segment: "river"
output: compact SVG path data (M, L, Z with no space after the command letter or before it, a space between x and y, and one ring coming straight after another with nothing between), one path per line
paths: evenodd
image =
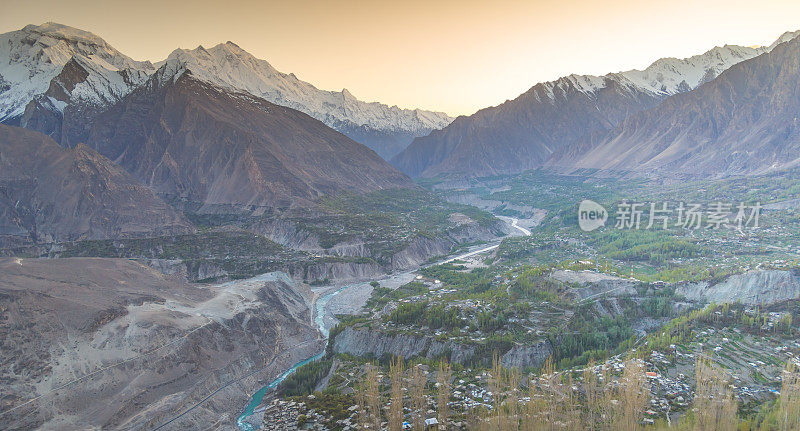
M320 353L297 363L280 375L275 379L255 393L242 413L237 420L237 425L241 431L254 431L254 427L244 420L253 414L262 401L264 397L274 389L284 380L301 366L319 359L325 354L325 348ZM325 319L327 312L326 308L331 299L342 292L360 283L356 283L343 286L318 298L315 303L314 321L322 335L327 338L334 323L326 324ZM490 245L481 245L472 247L466 252L458 255L426 266L432 266L447 263L490 251L499 247L501 239ZM383 285L390 284L395 281L401 281L408 278L411 274L423 267L408 270L385 277L381 280ZM526 235L531 235L530 231L517 225L518 219L500 216L500 218L510 223L511 227Z
M264 397L296 370L304 365L322 358L325 353L324 348L323 351L309 358L299 362L294 365L258 391L253 394L250 401L236 421L240 430L245 431L253 431L252 425L244 421L248 417L254 413L256 408L260 405ZM347 285L320 297L316 302L315 306L314 321L322 335L327 339L329 335L330 329L324 322L327 303L335 296L351 286Z

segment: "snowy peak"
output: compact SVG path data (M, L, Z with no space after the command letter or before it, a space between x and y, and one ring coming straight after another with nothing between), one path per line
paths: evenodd
M800 38L778 44L773 51L734 66L711 81L684 95L669 98L656 106L630 116L612 130L593 136L583 136L566 150L549 161L550 167L567 170L588 169L648 176L707 177L758 174L795 167L800 164L800 134L796 126L800 100L797 83L800 78Z
M714 48L702 54L683 59L671 58L663 58L656 61L643 71L633 70L617 74L623 82L627 81L629 85L657 94L668 96L691 90L715 78L734 65L770 51L779 44L791 40L800 35L800 30L793 32L786 32L768 47L746 47L734 45L726 45Z
M615 128L628 117L653 108L674 95L689 92L716 79L725 71L739 63L759 56L769 51L771 47L746 47L725 45L688 58L664 58L654 62L643 70L632 70L599 76L571 74L553 81L536 84L520 96L494 107L485 108L468 117L461 117L444 129L414 140L410 146L392 159L392 164L411 176L431 177L441 175L484 176L519 172L540 167L556 154L582 152L582 138L600 136ZM778 40L790 39L797 34L787 33Z
M725 70L737 63L766 52L766 48L752 48L736 46L716 47L703 54L684 59L670 58L659 59L644 70L633 70L609 74L602 76L572 74L554 81L538 84L532 88L532 93L540 102L548 98L551 104L566 100L575 92L591 95L600 90L608 87L614 83L633 92L643 92L661 98L692 90L698 86L713 79Z
M149 70L135 69L119 69L99 58L91 58L76 54L66 63L59 74L53 79L45 95L53 90L55 85L63 89L63 102L71 102L84 103L92 105L107 106L116 102L126 95L134 88L142 83L147 79ZM81 72L74 72L75 68Z
M99 37L91 33L56 23L46 23L38 26L29 25L20 30L0 35L0 111L0 121L18 117L23 113L27 104L36 97L44 94L51 86L51 81L61 73L64 66L74 59L88 74L81 83L75 82L78 97L85 102L96 104L107 104L119 99L154 70L152 63L135 61L116 50Z
M665 97L689 91L715 78L724 71L736 64L770 51L779 44L792 39L800 35L800 31L785 33L769 47L746 47L734 45L727 45L713 48L702 54L682 59L670 57L659 59L643 70L632 70L599 76L587 75L570 75L557 80L540 84L534 93L537 98L548 97L553 104L558 96L565 97L572 90L590 94L609 86L612 81L633 91L641 91L661 97Z
M800 35L800 30L795 31L788 31L784 33L774 42L766 49L771 52L776 46L780 44L794 39Z
M88 106L95 110L115 103L145 81L155 72L156 66L148 62L135 61L116 50L101 38L89 32L56 23L47 23L40 25L29 25L20 30L0 35L0 121L15 124L38 124L37 129L58 139L55 119L62 117L68 106ZM177 49L165 60L158 63L160 79L177 78L187 70L197 79L224 88L248 93L271 102L302 111L375 150L384 157L390 157L406 147L413 138L445 126L453 120L444 113L406 109L374 102L369 103L361 101L348 91L323 91L299 79L293 74L285 74L275 69L266 61L255 57L231 41L209 48ZM51 119L41 119L41 114Z
M735 64L766 52L766 48L755 48L730 45L716 47L702 54L683 59L671 58L661 58L644 70L633 70L617 74L622 82L638 89L661 95L672 95L691 90L702 84L711 80Z
M67 57L77 53L88 55L98 55L114 62L119 67L131 67L134 62L112 47L101 38L92 33L57 23L49 22L41 25L28 25L21 30L11 33L21 36L34 44L40 45L44 54L62 54ZM60 58L56 55L49 58L53 63L62 63L66 57Z
M294 74L286 74L277 70L266 61L255 57L232 42L228 42L209 48L199 47L192 50L178 49L172 52L162 65L165 69L165 76L171 76L187 69L196 78L222 87L246 92L274 103L302 111L346 134L352 129L369 130L381 133L396 133L409 135L413 137L427 134L432 130L442 128L451 122L452 118L443 113L399 108L375 102L362 102L347 90L333 91L320 90L311 84L298 79Z
M345 88L341 92L342 96L345 101L351 100L353 101L357 101L357 100L350 91Z

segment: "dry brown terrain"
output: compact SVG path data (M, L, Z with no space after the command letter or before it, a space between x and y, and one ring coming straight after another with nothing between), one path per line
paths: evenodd
M79 258L54 260L9 258L0 260L0 334L2 339L0 369L0 421L5 429L153 429L177 417L170 425L193 427L200 423L234 427L236 411L245 406L249 395L284 368L322 347L307 304L310 292L277 273L215 285L191 285L128 259Z

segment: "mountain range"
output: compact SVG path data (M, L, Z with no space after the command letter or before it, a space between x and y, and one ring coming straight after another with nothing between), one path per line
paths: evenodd
M274 210L311 208L323 196L417 186L374 151L349 137L358 131L373 137L419 136L391 162L410 176L480 176L515 173L541 167L564 173L602 172L617 175L710 175L755 174L799 165L797 116L800 100L796 84L800 77L800 32L786 33L769 47L722 46L686 59L662 58L646 68L600 76L572 75L550 82L537 84L514 100L451 121L446 115L361 102L345 91L329 93L281 72L229 42L208 49L176 50L159 63L134 61L91 33L58 24L48 23L0 35L0 156L0 222L4 244L110 238L148 233L192 231L193 227L181 212L260 215Z
M404 109L375 102L369 103L358 100L346 88L340 92L319 90L311 84L300 80L293 74L285 74L278 71L266 61L256 58L231 41L206 49L201 46L192 50L176 49L164 62L169 69L189 69L199 79L227 88L244 91L273 103L302 111L374 150L383 157L388 159L403 149L416 137L425 135L450 123L453 119L441 112Z
M243 91L268 101L304 112L371 148L387 159L401 150L414 138L447 125L453 119L443 113L397 107L360 101L345 89L340 92L320 90L290 74L281 73L265 61L256 58L231 42L221 44L207 50L201 46L193 50L176 49L166 60L155 64L135 61L121 53L94 34L56 23L29 25L20 30L0 35L0 122L40 130L66 145L73 145L85 139L86 125L95 113L115 103L145 81L157 68L166 66L168 70L190 69L197 78L229 89Z
M623 121L640 112L648 110L681 94L691 92L706 83L712 82L723 72L736 64L765 55L781 43L793 39L799 32L785 34L770 46L754 48L728 45L711 49L703 54L685 59L666 58L658 60L644 70L634 70L601 76L571 75L554 81L538 84L515 99L494 107L483 109L473 115L460 117L443 129L417 139L407 148L391 160L394 165L411 176L431 177L443 175L478 176L515 173L543 166L557 155L585 150L587 145L583 142L612 131ZM562 158L563 164L569 165L569 160Z
M583 137L554 156L546 165L568 172L589 169L617 175L633 174L655 176L720 176L760 174L800 166L800 91L797 84L800 79L800 37L777 45L762 55L734 65L715 79L700 86L696 90L671 97L653 108L631 116L606 133Z
M619 127L625 127L624 137L631 135L631 123L647 116L652 127L667 115L663 103L679 112L692 111L689 107L675 107L676 96L695 92L733 66L767 55L783 42L792 40L799 32L787 32L768 47L747 47L726 45L686 59L662 58L643 70L633 70L600 76L570 75L550 82L540 83L513 100L453 120L443 113L405 109L360 101L347 91L322 91L290 74L285 74L228 41L210 48L176 49L166 59L157 63L134 61L94 34L59 24L47 23L0 35L0 122L42 132L66 148L85 143L115 161L128 142L102 143L119 135L108 136L111 118L107 113L123 103L124 98L140 89L153 88L154 76L171 77L187 76L230 94L248 94L264 101L301 111L376 151L398 169L412 177L457 176L482 176L515 173L544 166L564 171L587 168L620 171L650 170L655 165L625 153L646 144L656 149L669 144L651 145L640 140L654 136L669 139L664 131L636 129L637 144L624 144ZM207 205L226 205L241 198L226 199L191 192L185 183L169 185L153 176L158 162L151 162L154 172L136 171L136 177L160 192ZM280 199L283 206L298 191L302 201L322 192L315 186L295 188L290 192L275 191L245 200L260 207L269 199ZM714 162L707 166L732 167L731 172L761 172L768 167L742 162ZM687 159L685 140L670 149ZM784 166L792 163L777 156L771 165ZM747 153L731 148L727 151L745 159ZM676 163L657 163L663 173ZM140 165L129 152L124 163ZM682 131L687 135L702 134L707 130ZM781 61L777 55L763 61ZM102 115L103 123L94 124Z

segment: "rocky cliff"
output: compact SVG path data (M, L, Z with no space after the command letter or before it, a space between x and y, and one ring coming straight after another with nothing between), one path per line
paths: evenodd
M361 328L348 327L336 335L332 342L332 350L337 353L345 353L357 356L372 356L380 359L383 355L400 356L404 358L423 357L430 359L446 355L450 362L462 364L471 360L475 353L475 348L455 343L438 341L430 337L405 334L392 335L377 331Z
M675 293L693 301L704 302L713 302L718 304L739 302L748 305L757 305L766 306L789 300L800 299L800 277L790 271L767 270L763 271L750 271L746 273L732 276L722 282L711 285L705 282L699 283L689 283L678 286Z
M545 340L537 343L531 346L523 346L519 345L515 346L501 357L501 364L505 367L510 368L514 367L519 369L534 368L540 367L553 353L552 345L549 341Z
M357 356L369 356L380 358L385 355L398 356L405 358L421 357L432 359L444 356L452 363L461 364L466 364L477 360L490 361L490 358L476 358L477 347L446 341L440 341L428 336L405 334L390 334L365 328L347 327L341 332L336 334L332 342L332 350L337 353L345 353ZM544 362L554 351L549 341L544 340L529 346L517 345L501 355L501 363L506 367L516 367L522 369L541 366Z
M375 253L371 250L374 245L358 237L335 244L328 248L323 248L317 235L310 231L302 229L292 220L274 219L266 222L261 222L249 228L284 246L324 256L342 257L344 261L331 261L299 266L293 266L287 269L292 276L310 281L318 279L343 280L362 279L381 274L418 267L433 257L449 254L458 244L475 241L488 241L495 240L504 235L505 224L500 221L490 226L482 226L472 220L460 225L453 226L440 236L432 237L418 235L389 257L387 262L377 262L373 260ZM358 258L370 259L360 262Z

